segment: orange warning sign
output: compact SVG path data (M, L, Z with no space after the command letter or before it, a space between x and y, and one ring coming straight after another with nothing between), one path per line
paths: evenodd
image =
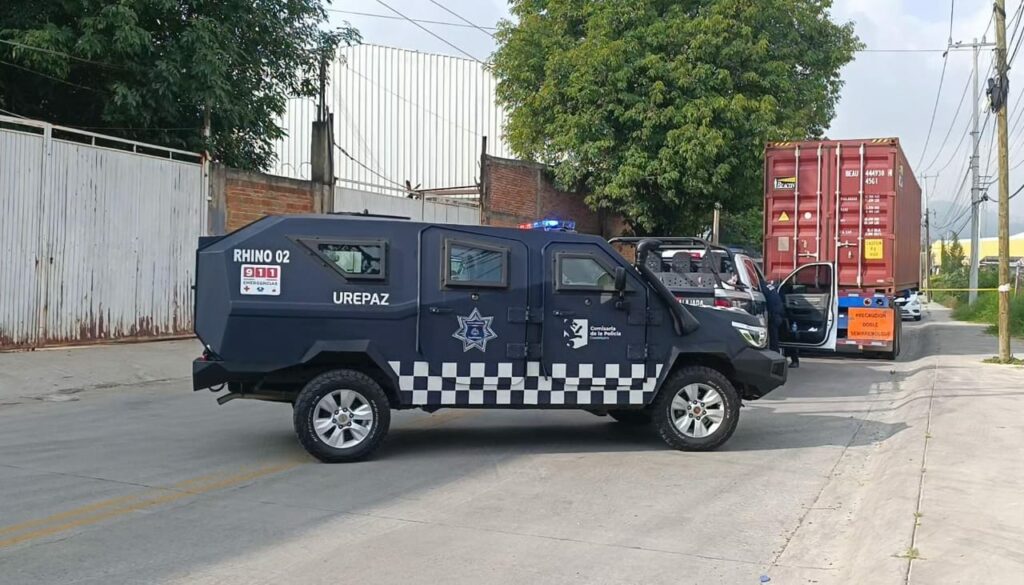
M848 308L848 328L847 333L848 339L864 341L891 341L894 337L894 316L896 311L889 309L859 308Z

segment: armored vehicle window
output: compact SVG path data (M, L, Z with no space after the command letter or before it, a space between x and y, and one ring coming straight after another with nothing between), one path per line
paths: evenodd
M585 255L577 255L561 254L557 256L558 289L600 290L605 291L614 290L614 275L611 270L593 256Z
M323 242L319 241L303 241L304 244L312 249L347 279L383 279L386 275L386 243L382 241L364 242L348 241Z
M446 240L444 259L444 286L506 287L508 282L507 269L508 250L504 248L472 243Z

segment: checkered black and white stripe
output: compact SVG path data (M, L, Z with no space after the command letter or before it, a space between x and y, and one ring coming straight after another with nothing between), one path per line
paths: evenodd
M489 364L478 362L463 363L447 362L441 364L438 375L431 375L429 363L424 361L406 362L393 361L388 363L397 375L403 403L417 405L453 405L464 406L487 405L554 405L580 406L646 404L651 400L663 365L625 364L552 364L547 376L543 375L540 362L527 362L524 369L522 364L505 363Z

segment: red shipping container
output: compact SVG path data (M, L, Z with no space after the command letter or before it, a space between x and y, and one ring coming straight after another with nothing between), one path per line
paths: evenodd
M798 266L815 262L836 262L840 290L892 294L919 286L921 253L921 189L896 138L808 141L771 143L766 147L764 173L765 207L764 267L768 279L780 281Z

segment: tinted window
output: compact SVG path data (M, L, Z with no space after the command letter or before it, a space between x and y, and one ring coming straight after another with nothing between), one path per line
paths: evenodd
M791 279L785 282L782 289L782 294L831 294L831 283L832 273L830 266L817 265L802 268L793 275Z
M369 278L384 278L384 245L377 243L318 243L317 248L321 255L334 264L336 268L346 276Z
M563 257L560 262L559 275L559 282L562 287L573 288L592 288L602 290L614 290L614 275L601 264L593 258L587 257Z
M469 284L485 286L505 286L507 281L506 272L506 266L507 252L503 250L478 247L466 244L450 243L448 247L447 268L447 284Z
M751 284L754 289L759 290L762 288L762 284L759 272L751 260L747 259L743 260L744 267L748 273L751 279Z

